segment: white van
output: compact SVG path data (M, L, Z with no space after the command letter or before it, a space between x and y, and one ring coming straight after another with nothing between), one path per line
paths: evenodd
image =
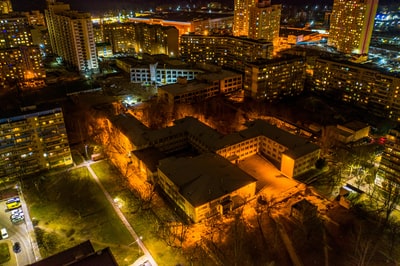
M1 231L1 235L2 239L4 239L8 238L8 233L6 229L7 228L2 228Z

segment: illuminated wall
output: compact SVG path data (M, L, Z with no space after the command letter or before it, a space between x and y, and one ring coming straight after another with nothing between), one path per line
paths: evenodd
M73 163L68 141L68 138L64 122L63 113L61 108L55 108L41 111L26 111L21 114L12 116L4 116L0 117L0 178L8 178L17 177L34 173L44 170L65 166L69 166Z
M272 58L273 52L273 47L272 43L264 40L255 40L244 38L228 36L210 36L189 34L187 35L182 35L180 43L180 55L183 60L190 63L210 63L240 71L244 71L245 63L250 62L254 62L259 59L267 59Z
M375 17L378 5L378 0L334 0L332 13L330 19L330 24L328 44L335 47L339 51L348 54L354 53L357 54L367 54L368 52L373 29Z
M385 149L384 149L376 176L375 183L384 189L391 189L390 186L393 186L399 188L400 186L400 179L399 175L400 171L400 131L393 129L386 135L386 141L384 145Z
M97 54L94 36L93 25L90 14L76 11L70 10L69 5L57 2L52 3L48 2L47 8L45 11L46 22L48 26L49 34L53 52L62 58L65 64L83 73L89 73L87 72L97 73L99 69L97 58Z
M322 94L363 108L367 108L377 116L389 118L396 121L400 121L400 78L394 74L361 64L357 64L345 61L321 58L316 60L313 78L313 90Z
M286 57L270 60L261 60L256 63L250 63L246 64L244 78L244 90L247 95L259 99L265 99L271 101L282 99L283 97L299 95L303 90L306 76L305 73L306 68L305 59L302 57Z

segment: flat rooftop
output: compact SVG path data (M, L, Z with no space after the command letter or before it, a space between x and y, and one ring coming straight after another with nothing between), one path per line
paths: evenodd
M179 158L171 157L160 161L159 170L167 176L179 189L180 194L186 198L194 207L200 206L206 203L222 197L256 181L256 179L228 161L228 160L216 154L210 153L205 153L196 157L190 158Z

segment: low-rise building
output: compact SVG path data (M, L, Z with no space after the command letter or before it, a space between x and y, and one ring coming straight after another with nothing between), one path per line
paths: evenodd
M214 96L227 94L241 90L243 88L242 79L242 74L237 73L225 70L221 70L216 72L210 72L197 75L195 81L188 82L185 80L178 81L178 83L162 86L158 88L158 98L164 100L169 103L189 103L198 102Z
M190 219L194 222L199 222L204 219L217 214L224 214L236 206L239 206L251 199L255 195L256 181L253 177L234 165L224 158L212 153L205 153L196 157L190 158L178 158L172 157L161 160L158 169L158 183L163 190Z
M261 120L250 123L246 129L232 134L224 135L191 117L176 120L172 126L156 130L152 130L146 127L130 114L122 114L111 120L110 126L111 134L115 136L113 144L119 147L121 151L126 153L130 163L139 168L149 181L158 183L164 191L189 218L196 222L217 213L222 213L254 196L255 186L255 181L238 169L237 162L255 154L259 154L277 165L283 174L292 178L304 173L313 168L320 154L320 148L306 139L292 134ZM192 156L170 157L180 151L191 151ZM234 198L240 199L236 204ZM228 184L231 180L232 184Z
M337 140L341 142L346 144L348 143L357 141L361 139L369 136L370 128L370 126L362 122L358 121L352 121L342 125L337 125L336 130L336 136Z
M131 57L117 59L116 63L119 68L130 75L130 81L133 83L138 83L146 85L163 85L176 83L180 77L187 80L191 80L195 79L196 75L204 72L203 70L192 64L183 63L182 61L169 59L161 56L145 56L141 59L138 59Z
M318 207L313 204L307 200L306 199L302 199L291 206L291 213L290 215L300 222L302 223L316 216L318 212Z

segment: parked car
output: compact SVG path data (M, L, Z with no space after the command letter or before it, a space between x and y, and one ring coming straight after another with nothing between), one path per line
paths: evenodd
M17 253L21 252L21 246L19 242L15 242L13 245L13 250L16 254Z

